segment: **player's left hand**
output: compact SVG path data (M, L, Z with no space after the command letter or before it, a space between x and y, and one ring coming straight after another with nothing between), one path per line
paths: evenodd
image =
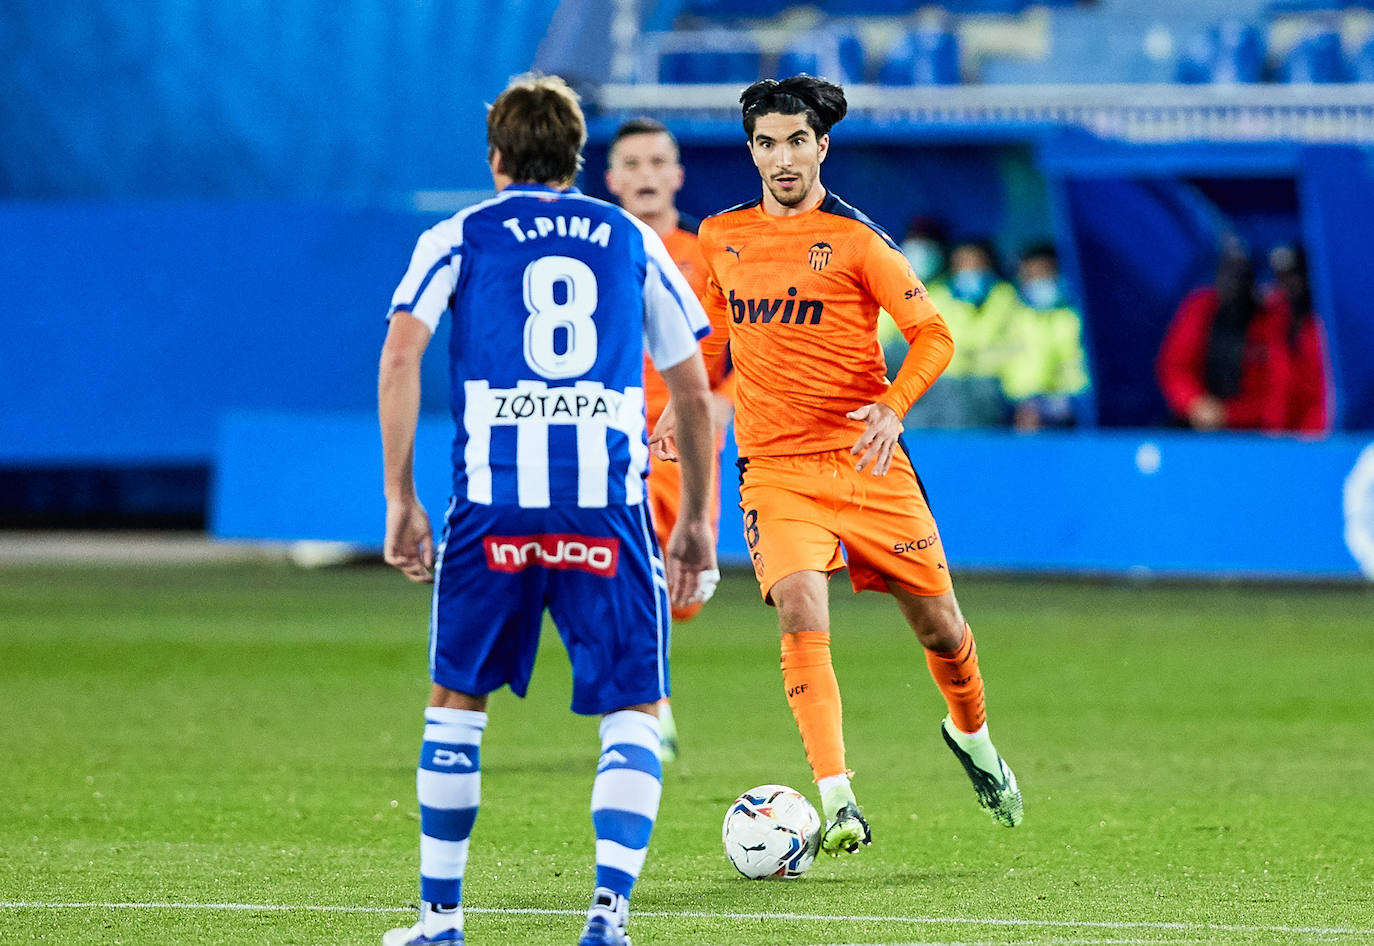
M893 409L884 404L874 402L847 413L848 419L864 421L866 429L851 449L851 454L860 456L855 468L860 472L871 463L873 467L872 476L884 476L890 468L893 453L902 430L901 420Z
M711 598L720 579L715 550L715 537L709 521L703 518L699 523L680 519L671 533L665 551L668 588L671 605L681 608L703 603Z

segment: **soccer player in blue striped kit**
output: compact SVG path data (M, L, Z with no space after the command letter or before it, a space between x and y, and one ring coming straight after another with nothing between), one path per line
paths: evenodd
M571 186L582 161L586 125L575 94L558 77L517 76L491 107L487 120L488 157L497 194L424 232L394 297L378 376L386 503L385 559L415 581L434 581L430 626L431 693L417 776L421 820L419 921L384 935L384 946L463 942L462 880L480 795L480 750L489 693L505 685L523 697L528 685L544 611L550 611L572 662L574 713L600 716L601 750L591 796L597 884L579 946L627 946L628 900L645 858L661 792L657 702L668 695L669 609L709 598L718 577L708 502L714 449L708 384L696 341L709 330L698 301L653 230L616 206L584 196ZM417 498L412 471L422 355L442 313L452 310L450 371L455 422L453 495L437 555L427 514ZM670 388L677 415L683 480L682 516L661 556L648 511L643 361L646 350Z

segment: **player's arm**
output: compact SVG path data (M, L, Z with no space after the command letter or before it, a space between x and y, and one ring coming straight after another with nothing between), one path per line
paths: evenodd
M398 311L391 319L379 366L378 387L378 406L383 452L384 493L386 504L385 560L415 582L433 581L434 543L428 515L419 500L414 481L414 447L420 402L421 379L420 370L421 358L431 336L429 326L407 313Z
M413 467L414 442L420 403L420 360L448 304L456 283L460 237L444 222L423 233L418 240L409 265L394 294L379 368L378 401L383 450L384 490L387 507L384 559L416 582L433 581L434 545L430 522L415 489Z
M705 289L700 298L711 326L711 333L702 343L703 359L706 366L713 396L713 417L717 430L723 430L733 417L735 397L736 378L729 354L729 330L728 307L723 291L713 275L709 275Z
M680 513L666 547L669 593L675 607L687 606L708 599L719 577L710 504L712 476L715 462L712 396L701 355L694 352L687 359L661 372L677 410L676 440L681 463Z
M1195 428L1206 430L1219 429L1227 424L1226 408L1222 401L1211 394L1203 382L1210 325L1210 314L1214 311L1215 295L1198 289L1183 300L1167 330L1158 355L1156 367L1161 391L1171 410Z
M905 358L888 390L874 402L848 413L847 417L865 422L865 430L851 450L860 457L856 467L860 471L871 464L873 475L884 475L888 469L902 429L902 419L911 406L930 386L949 363L954 349L952 336L922 285L901 253L875 234L873 247L863 273L869 293L890 315L909 345Z
M675 406L678 443L682 458L680 512L665 549L670 598L675 607L686 607L709 599L719 578L710 510L712 475L715 464L710 385L698 344L711 330L705 313L656 235L649 231L645 241L650 263L644 288L646 348L653 363L663 377L670 393L670 406Z
M713 405L715 422L718 429L723 429L733 414L734 377L728 354L729 330L728 309L723 292L713 274L708 277L707 288L699 300L710 326L710 334L700 341L701 354L711 389L717 396ZM672 397L650 435L649 445L654 456L660 460L675 461L679 458L674 442L676 414Z
M725 377L711 386L712 400L712 415L713 425L718 434L723 436L723 432L733 419L735 400L735 372L728 367Z

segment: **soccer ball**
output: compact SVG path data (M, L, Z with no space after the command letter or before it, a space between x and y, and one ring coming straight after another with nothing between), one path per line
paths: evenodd
M722 839L726 855L740 874L750 879L791 879L799 877L811 866L819 849L822 833L822 822L816 810L803 794L785 785L766 784L749 790L732 802L727 810L722 828Z

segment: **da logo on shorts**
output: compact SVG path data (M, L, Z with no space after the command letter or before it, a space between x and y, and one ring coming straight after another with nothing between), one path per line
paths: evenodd
M619 539L570 534L546 534L519 536L487 536L483 541L489 570L508 573L515 573L534 566L563 570L578 570L605 577L612 577L617 573Z
M833 248L828 242L818 242L809 247L809 262L812 268L817 271L823 270L830 260L833 253Z

